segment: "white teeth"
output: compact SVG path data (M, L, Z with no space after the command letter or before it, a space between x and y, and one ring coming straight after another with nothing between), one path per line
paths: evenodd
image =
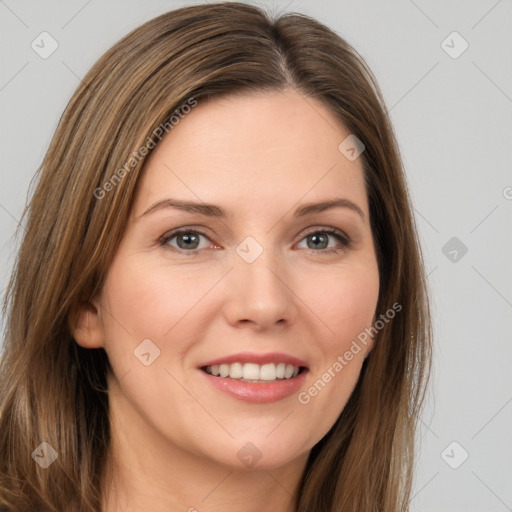
M259 379L267 381L274 380L276 379L276 371L275 364L271 363L269 364L262 365L259 371Z
M259 380L260 368L258 364L251 363L247 363L243 365L243 378L249 380Z
M243 377L243 367L241 363L234 363L230 365L229 366L229 371L228 375L230 378L239 379Z
M277 378L284 378L285 376L285 372L286 364L284 363L280 363L276 365L276 374Z
M230 369L230 365L226 364L221 364L219 368L220 376L223 377L227 377L229 374Z
M295 377L299 374L300 368L291 364L279 363L277 364L271 363L260 365L253 363L248 363L242 364L237 362L232 364L225 364L206 366L206 372L214 376L227 377L234 379L241 379L251 381L273 381L277 379L287 379Z

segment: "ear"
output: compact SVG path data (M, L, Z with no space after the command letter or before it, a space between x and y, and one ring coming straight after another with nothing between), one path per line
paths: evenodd
M99 303L91 302L81 302L75 310L70 315L69 319L71 332L76 342L81 346L85 348L97 348L104 347L104 336L103 325L101 320L100 307Z

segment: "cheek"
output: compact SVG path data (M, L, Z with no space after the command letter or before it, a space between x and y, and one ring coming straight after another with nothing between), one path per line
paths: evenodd
M323 330L326 334L323 345L325 352L334 354L346 349L359 334L372 324L378 299L379 289L379 280L378 269L376 264L355 265L348 267L335 276L331 275L324 280L324 285L321 290L314 286L308 294L311 299L308 304L313 312L317 313L319 320L326 326Z
M171 272L169 268L161 265L155 265L141 257L139 262L136 257L120 260L111 266L107 280L104 287L105 302L110 306L114 322L123 326L131 335L134 340L153 336L159 339L173 329L208 289L208 282L201 286L201 281L186 271L175 270ZM120 325L114 326L111 321L108 326L117 330Z
M299 410L304 411L302 428L308 433L310 439L319 440L333 425L343 410L358 381L365 354L371 346L371 338L364 344L357 337L373 324L379 289L379 278L377 265L366 264L358 266L354 265L339 273L336 279L325 280L327 284L322 295L318 291L313 294L311 309L319 312L320 320L328 329L323 329L326 335L317 337L318 343L317 348L321 353L321 363L312 369L312 374L303 390L298 396Z
M155 366L162 361L161 331L169 331L177 321L176 317L179 309L180 298L176 292L180 289L179 282L172 289L163 282L161 272L146 265L137 264L135 258L116 259L111 266L103 288L102 301L102 316L105 338L105 348L116 374L120 377L133 369L140 369L140 362L134 357L134 353L144 340L151 340L155 347L152 356L159 354Z
M136 254L130 255L125 253L122 258L115 260L111 265L103 290L102 305L104 305L103 321L105 337L105 349L118 379L131 371L131 379L146 369L135 356L152 350L159 356L151 363L150 368L155 371L182 364L193 340L207 327L208 319L205 309L208 305L207 294L219 277L200 275L190 267L183 266L174 268L153 262ZM148 377L142 375L143 381ZM152 344L147 343L148 338Z

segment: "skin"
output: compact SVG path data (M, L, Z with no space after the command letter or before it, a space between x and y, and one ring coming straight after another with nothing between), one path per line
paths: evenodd
M370 222L361 158L349 162L337 147L350 133L322 103L291 90L255 93L201 101L153 150L140 179L127 227L100 294L79 312L74 339L87 348L104 347L113 367L109 388L114 470L104 473L105 511L171 511L228 512L293 511L292 500L312 447L328 432L342 411L358 379L364 357L372 347L372 340L305 406L298 401L296 394L271 404L250 404L222 393L206 382L197 367L203 362L240 351L289 353L307 362L309 372L302 390L307 390L347 350L360 332L373 324L379 289L378 269ZM225 220L164 207L142 216L153 203L169 198L217 204L229 213ZM335 208L300 218L292 214L303 203L323 201L335 197L345 197L359 206L365 218L348 208ZM238 255L235 248L249 235L263 248L263 253L250 264ZM161 354L147 367L134 355L134 349L146 338L159 348ZM262 458L251 469L243 464L236 454L249 441L258 448ZM163 245L158 240L181 226L206 232L191 241L176 236ZM333 227L349 236L352 244L347 249L334 237L321 231ZM322 237L315 244L311 232ZM338 253L325 253L330 248L338 248ZM195 248L197 256L186 255Z

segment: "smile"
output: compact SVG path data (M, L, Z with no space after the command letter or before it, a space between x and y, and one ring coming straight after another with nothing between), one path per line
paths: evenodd
M235 362L230 364L226 363L202 367L201 369L210 375L218 377L234 379L244 382L265 382L290 379L298 376L298 375L305 368L282 362L276 364L272 363L264 364Z

